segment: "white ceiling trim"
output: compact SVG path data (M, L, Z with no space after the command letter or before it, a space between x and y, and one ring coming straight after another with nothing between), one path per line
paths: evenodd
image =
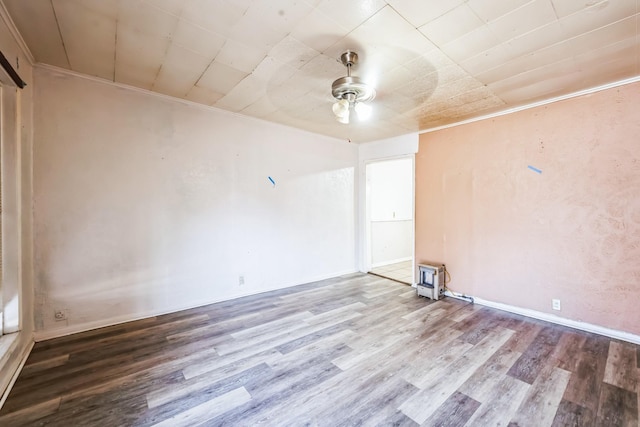
M418 132L420 134L429 133L458 126L476 122L510 114L565 100L582 96L617 87L638 82L640 82L640 76L629 78L583 90L528 104L503 110L489 114L453 123L432 128Z
M3 2L0 0L0 17L7 27L14 40L31 65L33 66L35 63L35 59L19 31L18 31Z

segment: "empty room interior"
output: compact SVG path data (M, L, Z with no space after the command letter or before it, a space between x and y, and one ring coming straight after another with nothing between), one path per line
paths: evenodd
M639 426L640 393L640 0L0 0L0 174L1 180L0 425L5 426L608 426Z

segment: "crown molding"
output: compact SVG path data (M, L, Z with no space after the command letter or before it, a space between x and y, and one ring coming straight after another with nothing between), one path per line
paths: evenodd
M0 17L7 27L11 35L21 51L29 62L32 67L36 62L34 57L25 41L15 25L15 24L2 0L0 0Z
M472 118L457 122L432 128L419 132L420 135L454 127L498 117L538 107L557 102L595 93L601 91L638 82L640 82L640 76L629 78L614 82L582 90L536 102L516 107L477 117Z
M344 144L343 140L332 136L316 133L303 129L272 121L267 120L263 118L247 115L237 112L227 110L211 105L202 104L192 101L133 86L94 76L43 63L37 63L33 65L34 69L43 69L60 74L67 75L122 89L125 90L135 92L166 101L180 104L205 111L220 113L255 121L271 126L293 130L318 137L319 136L333 141L337 143Z
M34 64L34 68L47 70L53 72L78 78L110 86L129 91L135 92L166 101L177 103L203 110L210 111L242 117L278 125L278 123L271 122L258 118L223 109L215 106L198 103L190 100L184 99L142 88L117 82L100 77L90 75L41 62Z

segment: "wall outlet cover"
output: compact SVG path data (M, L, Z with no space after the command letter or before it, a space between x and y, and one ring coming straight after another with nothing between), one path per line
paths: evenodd
M552 299L552 309L555 310L561 310L561 304L559 299Z
M63 310L58 309L54 310L54 319L57 321L67 320L67 314L66 310Z

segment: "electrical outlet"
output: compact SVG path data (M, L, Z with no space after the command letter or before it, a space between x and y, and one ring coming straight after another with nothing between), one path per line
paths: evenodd
M243 275L240 275L238 281L239 286L241 286L245 284L245 280Z
M555 310L561 310L561 303L559 299L552 299L552 309Z
M57 309L55 310L54 311L54 318L56 321L60 321L67 320L67 314L66 310L63 310Z

